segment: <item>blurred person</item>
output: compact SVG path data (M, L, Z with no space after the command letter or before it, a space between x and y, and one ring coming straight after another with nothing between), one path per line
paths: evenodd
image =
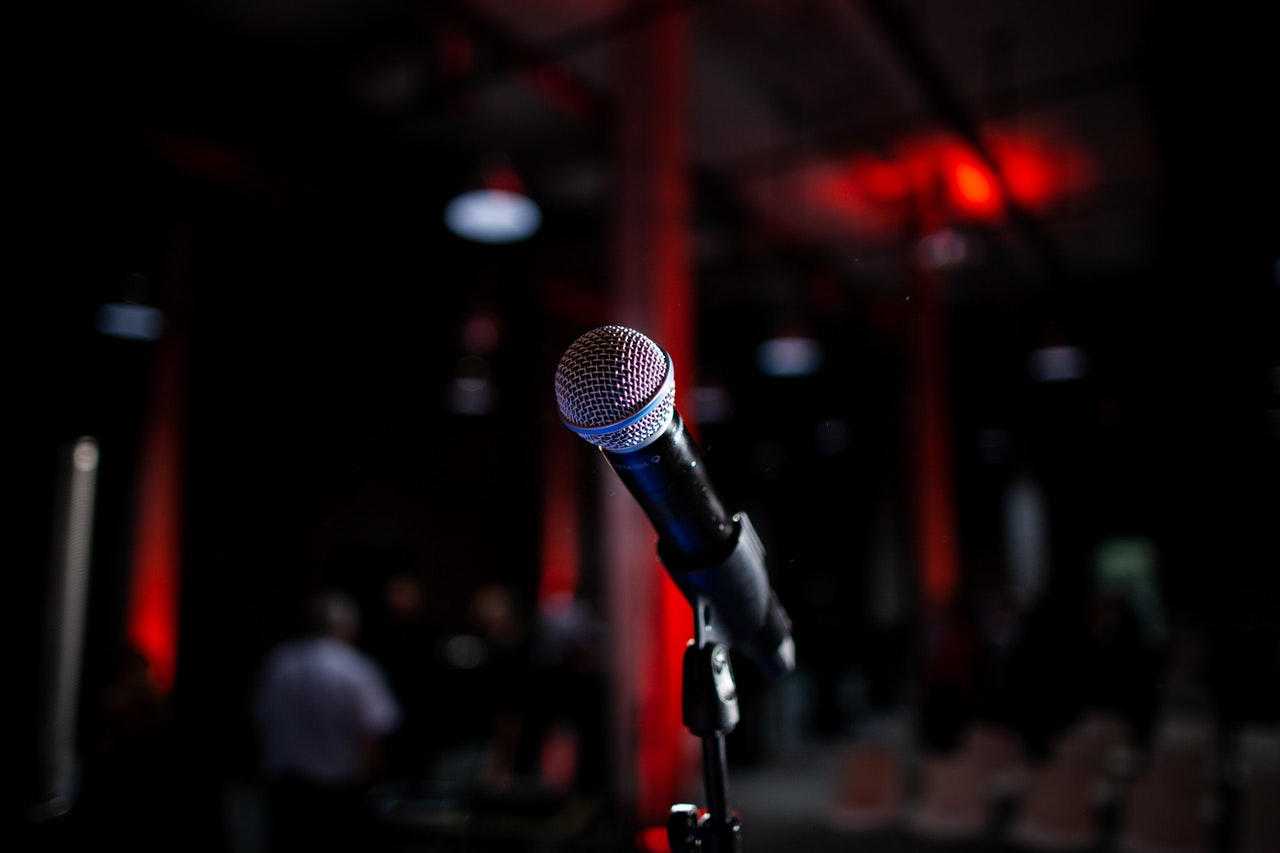
M446 720L440 699L444 677L439 658L440 633L428 610L428 592L422 579L415 572L400 570L390 574L383 583L380 619L368 621L363 634L369 652L383 669L402 710L402 724L389 736L386 746L386 772L389 779L413 782L426 779L435 756L445 738Z
M270 849L274 852L375 850L379 833L368 803L369 788L385 773L385 740L400 726L402 710L377 662L356 647L361 615L353 600L343 593L329 590L308 602L306 635L283 643L268 652L252 702L261 742L262 769L268 783Z
M579 600L544 601L537 607L506 582L484 583L471 594L467 613L472 633L464 636L467 662L459 661L452 693L467 698L462 718L449 728L464 758L465 781L488 803L503 804L560 797L577 790L605 794L605 713L606 689L603 673L603 627L593 612Z
M608 780L605 758L608 748L605 720L607 708L605 625L593 608L586 602L573 596L546 599L540 603L531 650L532 676L541 695L546 697L545 733L540 751L540 769L543 782L549 786L605 794Z
M537 755L545 719L542 710L545 690L533 682L532 654L535 635L533 618L515 590L504 584L495 583L482 586L473 595L470 606L470 616L485 647L483 661L477 672L476 694L482 705L480 718L485 740L478 781L482 787L495 791L506 790L537 775Z
M983 679L981 707L978 715L988 722L1003 726L1013 725L1010 713L1010 684L1012 663L1022 630L1023 615L1009 589L994 586L984 592L978 610L978 617L983 636Z

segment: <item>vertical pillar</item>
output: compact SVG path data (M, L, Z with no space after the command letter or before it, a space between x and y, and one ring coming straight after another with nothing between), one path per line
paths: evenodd
M958 575L958 546L955 513L954 483L949 392L945 281L938 272L913 263L911 300L914 306L909 342L912 365L910 396L913 402L910 418L913 445L911 457L914 471L917 550L926 615L936 614L946 607L955 591Z
M540 608L553 610L562 604L571 601L576 593L580 576L580 518L575 505L575 496L578 483L578 462L582 450L581 441L562 429L547 437L544 443L542 528L538 601ZM571 447L565 437L572 437L577 443Z
M617 201L613 254L613 322L639 330L670 352L675 365L678 408L682 390L688 389L695 355L694 334L695 303L689 262L686 130L688 77L686 46L688 15L678 10L645 22L623 39L616 57L619 84ZM610 581L610 620L615 629L616 716L619 781L623 802L634 804L636 820L642 824L664 823L671 804L687 797L690 777L695 775L698 743L681 721L681 657L694 625L691 608L668 578L656 556L656 536L649 522L610 470L606 471L603 484L606 571Z
M49 575L40 661L36 744L36 779L33 815L40 820L59 817L70 809L75 799L79 715L86 614L88 603L99 450L96 438L84 436L60 451L51 563Z
M186 359L182 305L170 305L166 332L157 343L143 429L132 565L127 622L128 639L150 660L159 689L167 691L172 687L177 668L185 443ZM187 232L176 232L167 274L169 295L179 295L186 272Z

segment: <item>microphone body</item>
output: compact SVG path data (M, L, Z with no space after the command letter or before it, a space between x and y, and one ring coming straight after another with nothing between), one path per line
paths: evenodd
M700 597L709 600L726 626L730 644L747 654L766 675L777 675L794 670L794 649L789 618L769 584L763 545L745 513L730 514L714 489L697 446L674 405L674 381L670 357L645 336L624 327L606 326L584 334L565 352L556 374L556 391L562 419L569 428L597 446L649 518L658 536L657 551L672 580L692 604Z
M728 555L734 536L733 521L710 482L699 452L678 411L673 411L670 421L652 442L637 450L622 452L603 450L604 456L647 514L665 548L694 561Z

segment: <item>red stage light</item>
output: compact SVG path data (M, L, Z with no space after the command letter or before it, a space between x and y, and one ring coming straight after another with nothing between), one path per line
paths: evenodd
M961 199L966 202L976 206L982 206L988 204L992 199L995 193L990 181L980 169L968 163L961 163L956 166L954 175L955 185Z
M1018 203L1029 208L1043 208L1054 198L1061 182L1051 162L1052 157L1025 140L1006 138L992 143L993 153L1011 195Z
M1001 216L1004 209L1003 200L994 176L989 168L984 164L967 148L957 145L948 149L940 159L945 164L943 176L952 213L963 219L991 219Z
M1028 134L991 134L987 143L994 163L987 162L966 144L953 138L937 136L907 140L899 145L891 159L867 153L852 156L844 180L831 182L825 197L830 206L854 216L872 215L874 210L893 208L912 195L920 204L920 213L931 220L994 221L1004 216L1011 200L1029 209L1043 209L1087 177L1087 163L1081 153L1064 144L1050 145Z
M900 201L909 193L909 182L901 167L895 163L876 158L866 157L854 162L854 174L857 185L868 199L883 204L892 204Z

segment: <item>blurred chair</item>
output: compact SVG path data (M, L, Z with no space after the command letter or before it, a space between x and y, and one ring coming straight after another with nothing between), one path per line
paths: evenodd
M1020 847L1041 850L1066 850L1092 847L1100 840L1099 810L1112 794L1112 777L1115 764L1127 741L1127 733L1123 719L1109 713L1097 711L1086 715L1060 738L1047 762L1028 771L1008 831L1009 841Z
M980 722L967 730L957 751L949 755L928 757L924 763L919 796L910 812L906 828L914 834L932 839L951 840L977 837L987 831L993 821L995 801L1016 786L1018 763L1016 742L1012 732L995 725Z
M1001 798L1016 794L1022 782L1023 767L1016 734L1008 727L990 723L979 723L972 727L966 737L966 750L980 769L990 797Z
M1213 757L1212 729L1207 722L1192 718L1173 717L1165 721L1157 735L1149 763L1138 774L1129 787L1115 845L1119 853L1205 853L1210 849L1209 816L1211 806L1210 787Z
M849 831L868 831L892 825L899 819L902 806L903 762L900 750L887 743L859 742L849 746L841 764L835 801L829 812L829 822L833 828Z
M1239 809L1235 828L1237 853L1274 853L1280 849L1280 727L1248 727L1240 734L1237 745L1238 761L1241 778Z

